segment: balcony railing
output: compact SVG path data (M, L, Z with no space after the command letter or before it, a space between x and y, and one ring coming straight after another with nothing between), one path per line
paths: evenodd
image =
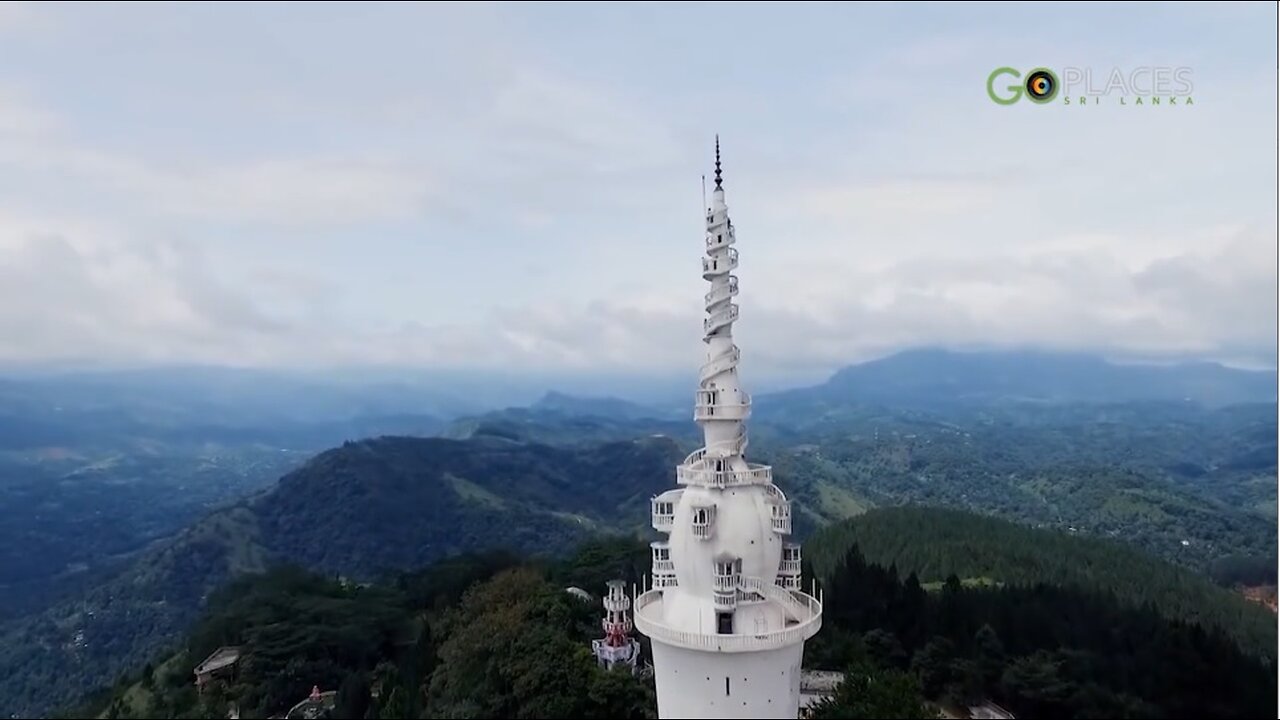
M772 480L772 471L771 466L763 465L751 465L748 470L743 471L733 470L723 470L719 471L711 469L686 465L677 466L677 483L683 485L696 485L721 488L731 486L761 484L769 484Z
M713 587L716 592L731 592L735 590L738 584L738 576L734 575L727 575L717 574L713 576Z
M799 575L801 572L801 560L793 560L783 559L780 564L779 574L790 575Z
M736 321L739 317L739 306L736 304L731 304L726 307L728 308L719 310L704 320L704 333L709 333L728 324Z
M695 420L717 419L722 420L745 420L750 416L751 408L750 404L716 403L718 404L695 404L694 415Z
M737 276L731 276L727 285L720 285L715 287L704 295L704 304L708 306L738 294L739 288L738 284L739 282Z
M702 264L704 279L706 279L710 276L727 273L738 267L738 254L736 248L730 247L726 256L722 257L706 257L702 258Z
M720 247L733 244L735 241L735 235L731 227L724 231L718 232L709 232L705 239L706 249L710 251ZM711 230L716 226L712 226Z
M674 514L653 512L652 517L652 527L659 532L670 532L674 522Z
M654 640L683 648L713 652L749 652L779 648L799 643L813 636L821 627L822 604L816 599L803 593L793 593L771 586L776 593L764 592L771 599L784 595L791 600L785 601L792 616L798 618L795 624L780 630L756 634L705 634L674 629L649 615L656 614L650 606L662 601L662 594L653 590L638 596L636 604L635 626L640 632Z
M788 512L784 514L775 514L772 518L772 529L779 534L791 535L792 524L788 506Z
M771 509L773 530L781 534L791 534L791 508L790 503L780 489L772 485L769 492Z
M655 589L673 588L678 586L676 575L673 572L669 574L663 573L659 573L655 570L652 576L652 587Z
M654 559L652 562L652 572L655 574L674 574L674 561L670 559Z
M612 622L606 618L602 620L602 627L606 635L616 632L620 634L625 634L630 633L633 628L633 623L629 618L620 622Z

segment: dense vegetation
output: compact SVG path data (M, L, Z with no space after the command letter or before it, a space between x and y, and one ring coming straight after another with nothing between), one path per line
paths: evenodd
M1268 657L1276 656L1276 617L1266 609L1212 583L1204 577L1153 558L1114 541L1046 530L1038 530L989 517L935 508L907 507L878 510L825 528L805 543L806 555L820 577L829 577L841 566L849 549L857 546L868 561L916 575L921 583L941 582L950 576L1015 586L1048 584L1111 596L1125 606L1153 608L1163 616L1220 629L1250 651Z
M1020 404L962 407L926 412L861 407L844 416L823 418L787 445L762 443L789 493L825 519L836 519L866 507L906 504L938 505L995 514L1017 522L1116 538L1182 565L1202 570L1224 555L1272 556L1275 550L1276 454L1275 405L1258 405L1209 410L1181 403L1111 406L1030 405Z
M145 554L125 572L30 619L0 629L0 701L6 710L30 714L147 661L161 645L177 638L195 617L206 595L240 572L259 572L276 560L363 580L415 567L461 552L499 546L548 556L565 552L585 538L610 527L642 528L650 495L670 484L671 468L682 454L671 441L658 438L605 444L583 449L560 448L486 437L467 440L384 438L351 443L321 454L285 477L268 493L213 514Z
M946 579L938 593L927 592L913 573L902 579L896 569L868 563L855 545L829 574L825 584L824 628L806 648L806 662L812 665L843 666L867 656L887 672L911 672L926 697L951 705L969 705L990 697L1022 717L1246 718L1275 716L1277 687L1274 660L1261 660L1247 654L1221 632L1195 624L1166 619L1150 607L1126 606L1111 594L1043 584L965 587L954 574ZM867 717L872 715L824 714L828 717ZM846 702L856 700L856 693L844 695ZM920 717L910 713L891 716Z
M234 705L243 717L264 717L283 712L307 696L313 686L337 691L335 714L351 718L477 717L652 718L654 705L651 683L626 673L599 669L589 651L589 641L599 634L600 607L564 592L563 584L628 573L637 544L596 544L586 546L575 558L550 565L524 562L503 554L455 556L414 574L403 574L385 584L357 585L284 567L236 581L212 597L208 611L176 653L119 682L69 713L75 716L182 718L221 717ZM235 675L197 694L191 669L212 651L223 645L239 646L243 653Z
M207 613L175 651L101 692L71 713L77 716L190 718L220 716L233 703L245 718L280 713L306 696L313 686L336 691L340 717L387 718L445 717L652 718L655 705L650 681L597 668L587 648L599 631L599 607L563 591L570 585L598 592L607 578L635 578L645 566L646 546L632 539L589 542L564 561L527 560L503 553L455 556L418 571L364 586L284 567L237 581L213 596ZM933 717L932 705L963 706L993 699L1023 717L1270 717L1275 711L1276 683L1273 662L1248 655L1219 631L1161 616L1150 607L1122 603L1113 593L1044 584L966 586L954 574L929 593L913 573L901 578L895 568L869 563L854 545L820 582L827 601L823 629L806 648L806 667L846 670L846 680L831 699L815 708L814 718ZM201 695L193 689L191 669L220 645L239 645L244 653L237 676ZM930 538L914 542L927 550Z

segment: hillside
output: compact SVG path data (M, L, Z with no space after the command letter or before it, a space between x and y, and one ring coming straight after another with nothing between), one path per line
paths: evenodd
M238 580L215 594L193 630L146 666L67 712L67 717L220 717L233 705L243 717L266 717L305 697L313 685L336 691L336 716L388 719L421 717L642 718L655 714L651 680L599 670L590 655L588 642L599 634L600 602L583 602L563 590L570 585L598 593L608 578L632 579L649 552L643 540L592 541L560 560L540 561L500 554L461 555L364 587L285 568ZM1111 594L1058 585L966 587L953 576L936 592L927 592L915 578L866 560L855 546L821 580L826 600L823 629L805 647L807 668L845 670L849 683L819 708L818 718L934 716L924 701L963 705L993 698L1022 717L1269 717L1275 713L1275 665L1244 653L1218 631L1160 617L1151 608L1128 605ZM192 668L218 646L240 647L240 671L199 695L192 686ZM934 537L922 536L907 543L913 551L929 553ZM1067 563L1087 564L1088 558L1067 547ZM648 642L641 639L642 662L650 657Z
M602 444L588 449L559 448L482 436L472 440L382 438L350 443L318 455L262 495L209 516L147 552L114 577L74 600L59 603L38 615L0 627L0 698L5 712L31 713L115 678L122 671L140 664L186 628L208 593L239 572L260 570L278 560L361 579L422 565L457 552L493 547L548 554L558 553L604 527L643 527L648 496L669 485L671 468L681 454L672 441L660 439Z
M237 580L217 592L193 629L166 655L67 712L73 717L225 717L228 706L238 708L240 717L267 717L281 712L308 695L313 686L336 691L336 716L353 718L474 717L653 717L652 681L599 669L588 651L590 640L598 635L601 607L563 592L565 585L585 585L596 576L615 577L636 546L632 543L614 547L588 544L574 557L547 565L499 555L459 555L382 584L360 587L286 567ZM192 668L217 647L236 646L243 652L234 681L217 683L201 696L192 685Z
M870 563L895 567L902 576L914 572L921 583L941 582L951 575L1017 586L1044 584L1106 594L1131 607L1151 606L1166 617L1221 629L1249 651L1268 657L1275 658L1277 622L1273 614L1195 573L1171 565L1116 542L1074 534L1037 529L961 511L919 507L880 509L827 527L815 534L805 545L806 557L820 576L827 577L842 563L848 550L855 545Z
M1251 405L1211 410L1190 404L1128 403L1108 405L985 405L953 413L855 408L851 417L828 418L790 444L759 442L764 459L773 463L788 492L826 520L836 520L861 508L910 504L945 506L993 514L1015 521L1119 539L1178 564L1201 570L1227 555L1273 556L1275 551L1275 405Z

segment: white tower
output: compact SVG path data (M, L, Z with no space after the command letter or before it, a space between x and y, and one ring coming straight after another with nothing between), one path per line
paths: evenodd
M731 333L739 308L731 299L738 294L738 278L731 273L738 264L735 236L724 199L717 136L714 192L707 213L703 278L711 282L704 299L708 316L704 321L705 363L702 367L693 416L704 431L704 447L689 455L677 469L677 488L652 498L652 525L670 539L652 543L652 588L635 599L635 627L651 639L659 718L797 718L803 643L821 628L821 601L800 591L800 547L786 541L791 531L790 503L772 481L771 467L745 461L747 439L744 423L750 412L750 396L740 388L737 370L739 354Z
M606 614L602 622L605 638L592 640L592 648L599 665L611 669L620 664L629 666L631 672L635 672L640 649L639 641L629 635L633 626L628 614L632 601L626 594L623 580L614 580L607 583L608 592L603 599Z

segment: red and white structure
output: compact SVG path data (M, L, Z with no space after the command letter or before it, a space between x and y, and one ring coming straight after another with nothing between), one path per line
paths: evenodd
M600 666L612 669L619 665L629 666L631 672L635 673L640 650L639 642L630 635L633 625L628 613L631 605L631 598L627 595L623 580L614 580L607 583L608 591L603 600L606 613L601 623L606 637L592 641L593 652Z
M748 442L744 422L750 416L751 398L742 388L738 376L739 351L731 334L740 309L733 299L738 293L736 237L725 202L717 137L714 192L707 213L702 277L711 284L705 296L704 342L706 354L695 399L694 420L703 428L704 446L687 457L676 470L677 487L652 498L652 526L668 539L652 543L652 588L635 598L635 627L651 639L659 718L797 718L803 646L821 627L822 602L800 590L800 547L787 541L791 533L791 505L781 490L773 484L771 468L745 460Z

